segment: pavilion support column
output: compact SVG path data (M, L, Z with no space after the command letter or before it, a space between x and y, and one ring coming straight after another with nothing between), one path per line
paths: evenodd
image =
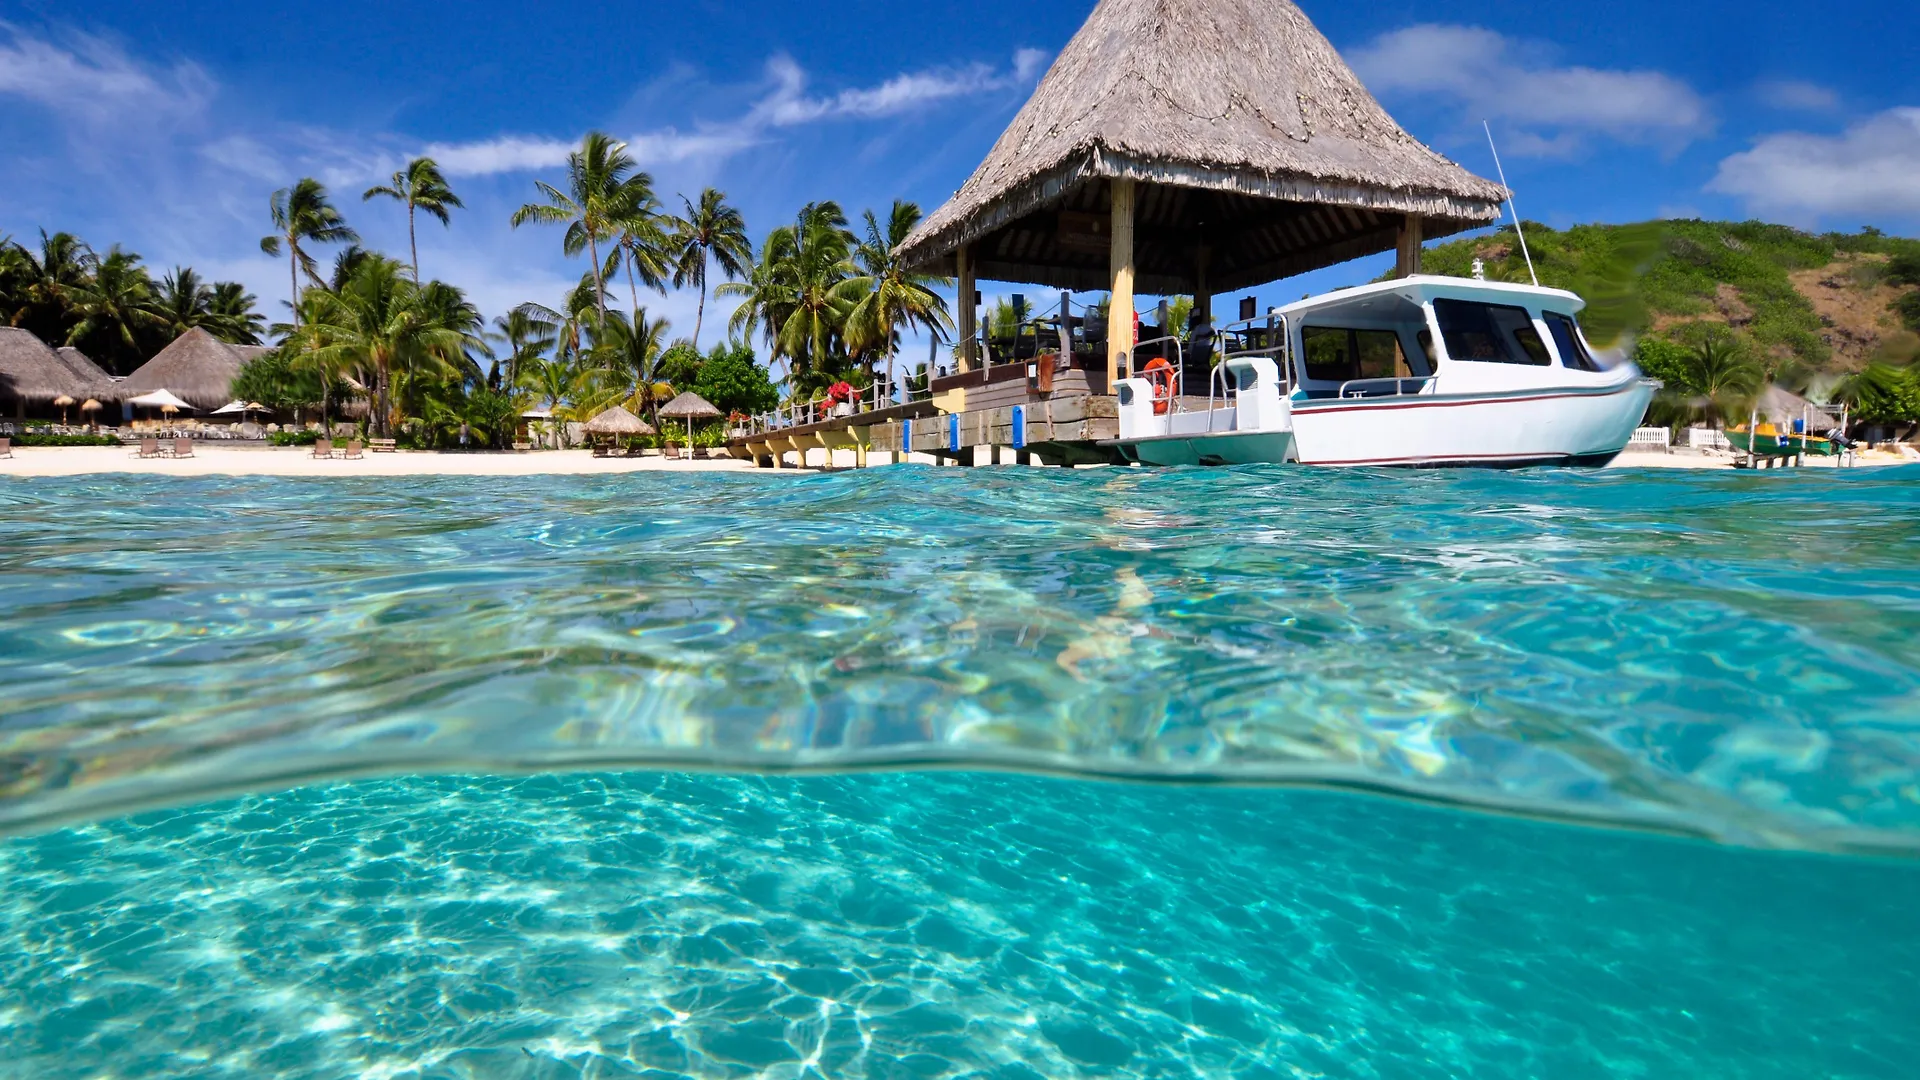
M1135 269L1134 233L1135 181L1129 178L1114 178L1111 182L1111 246L1110 250L1111 294L1107 322L1108 349L1107 392L1115 395L1121 366L1125 364L1130 374L1135 331L1133 322Z
M975 273L969 245L960 245L956 251L958 323L958 333L960 349L957 361L959 372L973 371L977 336L977 313L974 301L976 289Z
M1403 279L1421 273L1421 258L1423 239L1423 222L1419 215L1410 214L1405 217L1399 233L1396 276Z
M1200 246L1196 252L1195 287L1193 306L1194 315L1200 324L1210 325L1212 321L1212 299L1209 280L1209 274L1212 251L1209 246Z

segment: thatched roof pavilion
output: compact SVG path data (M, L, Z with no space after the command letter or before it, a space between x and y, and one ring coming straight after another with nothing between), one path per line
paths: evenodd
M73 373L83 381L99 387L101 392L93 395L101 400L117 400L121 396L116 383L108 373L77 347L63 346L55 350L58 357ZM101 398L101 393L108 395Z
M615 405L591 418L584 426L584 431L590 435L633 436L654 434L654 428L622 406Z
M960 276L962 298L970 297L976 276L1080 290L1112 289L1115 308L1131 307L1133 293L1193 292L1203 313L1211 296L1398 247L1403 272L1416 272L1419 242L1496 221L1505 189L1454 164L1412 138L1383 110L1327 40L1290 0L1101 0L987 157L951 200L923 221L899 249L915 268ZM971 339L972 304L961 303L962 341Z
M231 385L244 362L244 357L236 348L221 341L202 328L194 327L182 335L125 379L118 387L122 395L133 396L161 389L169 390L198 410L211 411L232 400Z
M42 411L63 395L78 401L113 393L104 374L97 382L84 376L66 363L59 354L26 329L0 326L0 414L24 419L28 410Z

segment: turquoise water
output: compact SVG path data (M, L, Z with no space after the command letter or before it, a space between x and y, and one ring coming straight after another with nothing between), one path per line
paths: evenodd
M1760 852L1477 815L1333 793L1134 785L965 773L738 779L626 773L553 777L366 780L145 815L0 843L0 1074L27 1077L682 1077L1733 1078L1909 1078L1920 1055L1914 988L1920 971L1920 865Z
M1912 990L1920 979L1920 506L1913 469L1810 474L905 470L807 477L661 475L524 481L0 480L0 1067L0 1076L540 1077L1894 1077L1920 1058Z

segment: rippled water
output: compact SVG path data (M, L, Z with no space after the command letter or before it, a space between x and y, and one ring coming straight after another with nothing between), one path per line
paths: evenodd
M1328 784L1681 831L1754 846L1912 850L1920 833L1920 477L1911 468L1749 476L1716 473L942 470L903 468L801 478L710 474L494 481L99 478L0 481L0 828L18 829L351 772L653 765L834 769L881 764L982 764L1141 777Z
M1912 990L1920 978L1920 863L1766 853L1314 792L1130 785L966 773L758 779L622 773L513 778L384 779L315 787L0 841L0 1075L31 1077L722 1078L1352 1077L1365 1078L1906 1078L1920 1056Z

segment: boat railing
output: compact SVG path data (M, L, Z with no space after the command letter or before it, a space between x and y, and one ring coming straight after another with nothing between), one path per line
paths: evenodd
M1268 357L1274 359L1281 379L1281 396L1290 396L1292 389L1292 374L1287 360L1289 340L1286 317L1271 315L1263 318L1243 320L1225 325L1215 332L1217 337L1224 339L1234 335L1244 335L1251 339L1253 330L1263 331L1266 344L1258 347L1222 352L1210 371L1208 401L1208 432L1213 433L1217 414L1228 406L1237 406L1238 388L1228 378L1230 361L1252 357ZM1222 404L1216 409L1216 399Z
M1427 392L1438 376L1408 377L1388 377L1348 380L1340 385L1337 395L1339 399L1378 397L1414 396ZM1374 391L1375 387L1391 388L1384 393Z

